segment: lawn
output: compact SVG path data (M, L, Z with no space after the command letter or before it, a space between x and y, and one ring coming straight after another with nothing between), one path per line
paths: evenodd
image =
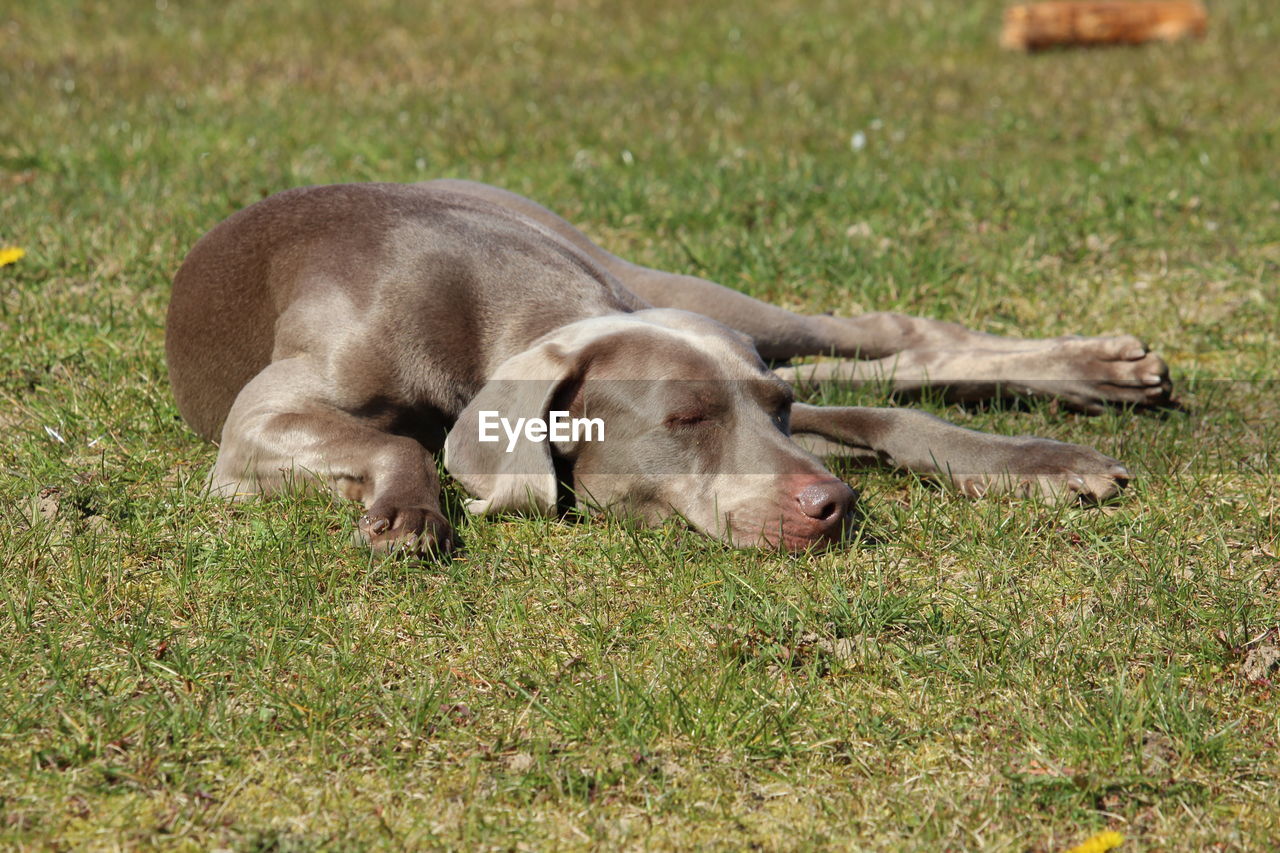
M1265 666L1280 629L1280 399L1275 382L1280 330L1280 19L1269 0L1215 0L1207 39L1183 45L1019 55L997 49L1001 3L928 0L602 3L596 0L198 4L13 0L0 13L0 244L28 252L0 274L0 847L283 850L381 847L1062 850L1105 828L1123 832L1126 850L1272 850L1280 831L1279 671ZM1119 500L1098 508L968 498L894 473L852 471L869 519L850 548L801 557L726 548L677 526L641 531L611 520L458 520L468 550L448 563L376 560L350 543L357 507L318 492L231 507L201 493L216 452L178 419L163 363L163 319L171 277L192 242L232 211L291 185L445 176L483 179L541 200L629 259L701 275L790 307L847 314L876 309L933 315L1008 334L1137 333L1171 362L1180 410L1076 416L1051 405L927 408L969 426L1087 443L1124 460L1139 476ZM885 394L868 389L827 398L884 405Z

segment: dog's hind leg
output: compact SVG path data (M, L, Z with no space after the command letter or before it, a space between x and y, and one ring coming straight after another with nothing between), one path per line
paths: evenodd
M835 356L844 362L780 369L780 376L855 384L889 379L897 390L909 392L941 384L954 399L982 399L1010 392L1060 397L1077 408L1094 411L1106 402L1156 406L1168 400L1170 392L1167 366L1137 339L1130 336L1087 338L1072 336L1044 339L1008 338L974 331L955 323L886 312L874 312L852 318L794 313L699 277L665 272L633 264L601 248L570 223L535 202L505 190L464 181L433 181L436 186L489 200L531 218L592 259L650 306L687 310L718 321L750 337L764 360L780 361L809 356Z
M641 268L615 258L610 268L632 290L654 306L688 310L707 316L751 337L762 357L773 362L814 355L836 356L841 362L783 369L783 373L851 384L889 379L897 390L912 390L928 386L954 386L956 398L974 399L998 396L999 389L1061 398L1080 409L1095 409L1100 403L1160 404L1169 398L1168 366L1133 336L1095 337L1066 336L1046 339L1009 338L973 331L955 323L886 312L874 312L851 318L798 314L757 300L707 280Z
M911 394L935 387L951 400L972 401L1005 396L1057 397L1078 410L1097 412L1106 404L1159 405L1169 400L1171 385L1166 364L1133 336L1012 339L971 331L957 324L890 313L872 313L853 318L798 314L773 306L708 281L644 269L616 259L613 270L631 289L653 305L689 310L717 320L751 337L763 359L780 360L812 355L835 355L834 360L778 368L778 375L798 386L830 381L847 385L887 382L896 392Z
M491 201L534 220L583 253L616 277L626 288L654 307L687 310L713 319L751 337L761 355L770 361L815 355L832 355L849 358L879 358L909 349L966 348L1004 339L969 331L958 324L887 313L873 313L854 318L798 314L761 301L700 277L665 272L631 263L603 249L566 220L536 202L503 189L467 181L447 179L429 182L431 186Z
M408 550L421 553L446 552L454 546L454 534L439 507L440 486L433 458L425 447L411 438L386 432L373 423L326 403L322 383L304 357L274 361L239 392L224 425L218 458L211 476L211 491L232 499L281 491L294 475L320 479L343 495L363 502L367 510L358 525L359 537L377 551Z
M802 392L825 382L843 385L885 384L897 394L913 397L927 389L937 389L945 399L960 403L1003 397L1053 397L1076 409L1096 413L1106 404L1157 405L1169 397L1168 371L1163 361L1139 345L1124 338L1083 338L1064 340L1044 349L1007 351L982 349L962 350L908 350L893 356L868 361L836 359L776 368L775 373Z
M719 284L696 277L658 271L613 258L607 267L631 290L656 307L681 309L707 316L751 337L762 357L774 361L814 355L832 355L846 358L875 359L914 349L959 349L989 347L1006 339L974 332L954 323L885 312L874 312L851 318L797 313L766 303Z

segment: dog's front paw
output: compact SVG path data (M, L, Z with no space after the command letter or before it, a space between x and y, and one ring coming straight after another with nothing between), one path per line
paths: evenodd
M451 526L440 512L432 508L417 506L400 506L381 501L374 504L359 520L357 526L357 541L378 553L404 552L422 556L437 556L450 553L456 547L456 537Z
M1042 498L1049 501L1080 500L1087 502L1098 502L1114 497L1133 477L1122 463L1091 448L1042 438L1018 437L1011 440L1006 450L983 466L984 470L951 473L952 482L964 493L972 497L1000 494Z

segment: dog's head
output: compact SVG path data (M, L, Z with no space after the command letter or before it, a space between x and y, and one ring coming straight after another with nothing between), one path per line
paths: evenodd
M679 515L701 531L740 546L767 545L797 550L836 542L845 534L855 494L789 438L790 387L767 371L749 340L714 321L682 311L656 309L586 320L563 327L502 364L454 423L445 445L445 467L474 498L469 507L476 512L548 512L557 507L561 483L570 486L580 505L619 512L652 522Z

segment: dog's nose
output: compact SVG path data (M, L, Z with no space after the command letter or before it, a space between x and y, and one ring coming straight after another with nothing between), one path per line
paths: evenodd
M795 497L803 514L819 523L825 529L835 528L842 524L849 514L855 497L853 490L840 480L832 479L818 481L803 488Z

